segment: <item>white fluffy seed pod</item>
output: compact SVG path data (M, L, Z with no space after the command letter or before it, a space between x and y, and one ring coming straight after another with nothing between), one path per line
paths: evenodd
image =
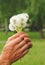
M14 30L18 31L22 31L22 28L26 27L28 19L29 19L29 17L27 13L21 13L23 14L19 14L11 17L10 20L9 29L12 31L16 31ZM11 27L11 28L10 29L10 27Z

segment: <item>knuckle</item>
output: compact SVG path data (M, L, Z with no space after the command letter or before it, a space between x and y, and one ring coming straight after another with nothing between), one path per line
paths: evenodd
M30 42L31 44L31 40L30 39L26 37L25 39L24 37L24 39L26 43Z
M23 34L19 37L23 38L28 37L26 34Z

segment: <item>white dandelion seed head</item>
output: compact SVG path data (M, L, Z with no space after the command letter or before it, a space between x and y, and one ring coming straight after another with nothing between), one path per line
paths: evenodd
M9 24L9 28L11 31L15 31L15 27L11 24Z
M26 13L21 13L23 14L18 14L18 16L21 20L22 19L23 22L27 22L29 18L29 15Z
M29 17L27 13L21 13L23 14L19 14L11 17L10 19L10 23L9 28L11 31L16 31L14 30L18 29L20 30L21 26L22 28L26 27L28 19L29 19Z
M17 16L12 16L10 19L10 23L13 24L15 24L17 19Z

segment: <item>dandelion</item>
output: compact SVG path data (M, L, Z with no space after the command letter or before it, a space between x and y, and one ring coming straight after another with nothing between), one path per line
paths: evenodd
M18 32L22 31L22 29L26 27L28 19L29 19L29 17L27 13L21 13L23 14L19 14L11 17L10 20L9 28L11 31L15 31L16 30Z
M14 26L11 24L9 24L9 28L11 31L15 31L15 26Z

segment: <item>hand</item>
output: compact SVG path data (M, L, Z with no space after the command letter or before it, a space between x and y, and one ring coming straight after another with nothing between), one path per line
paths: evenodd
M19 32L19 33L12 35L14 36L9 37L5 45L1 54L1 57L6 60L7 60L11 63L15 62L16 61L22 57L28 52L29 48L33 47L32 46L31 40L29 39L28 35L23 32Z

